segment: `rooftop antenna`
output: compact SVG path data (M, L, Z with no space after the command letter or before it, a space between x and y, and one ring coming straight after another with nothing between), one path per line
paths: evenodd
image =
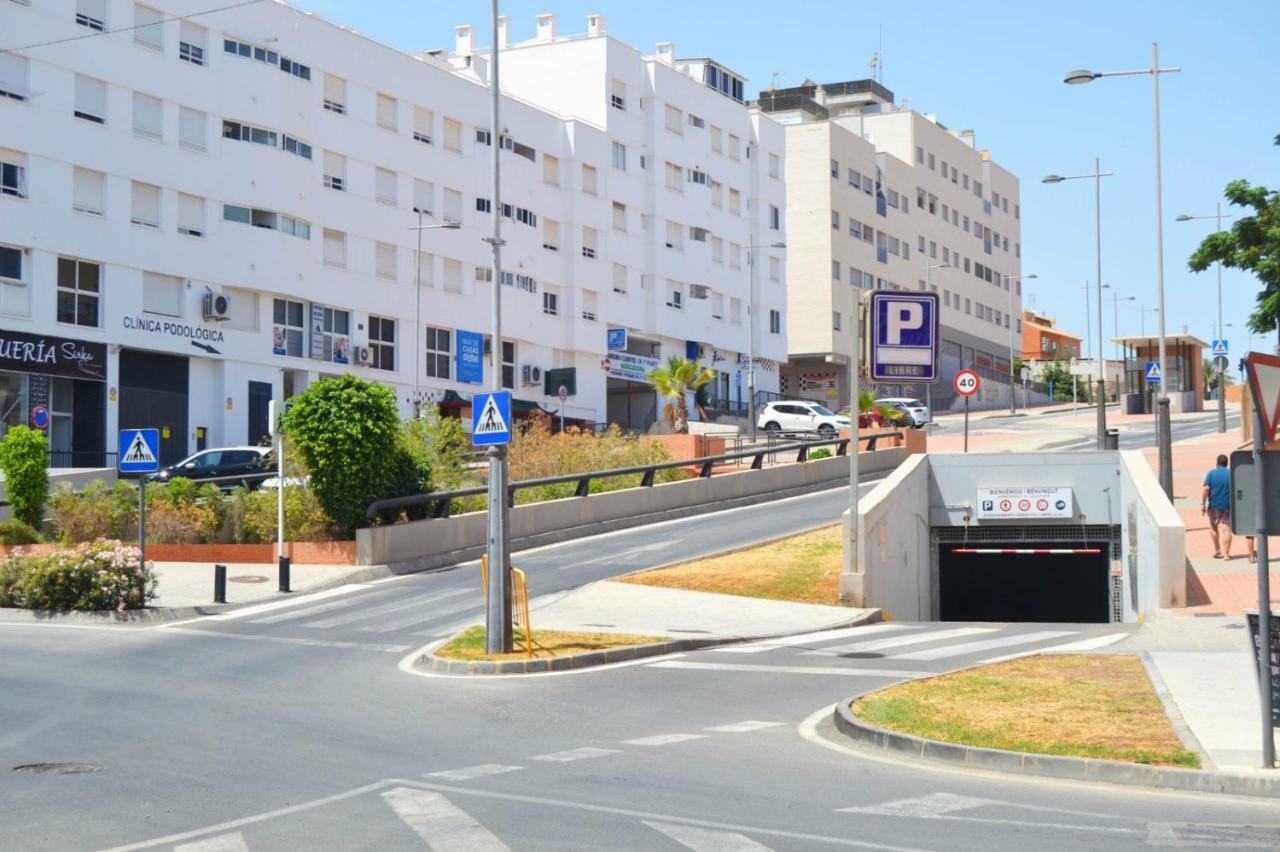
M768 91L772 93L776 91L776 82L782 72L779 70L775 70L771 72L770 85L769 83Z

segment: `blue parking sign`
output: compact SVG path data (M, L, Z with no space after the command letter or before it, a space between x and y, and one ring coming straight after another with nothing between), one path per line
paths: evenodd
M627 347L627 332L626 328L609 328L607 331L607 348L610 350L625 350Z
M894 383L931 383L937 381L938 313L938 296L934 293L910 293L899 291L874 291L870 293L869 324L868 368L872 381Z
M511 395L508 390L475 394L472 400L472 437L473 445L478 446L500 445L509 443L511 436Z
M122 473L149 473L157 471L159 467L159 430L154 428L146 429L125 429L119 431L118 458L118 470Z

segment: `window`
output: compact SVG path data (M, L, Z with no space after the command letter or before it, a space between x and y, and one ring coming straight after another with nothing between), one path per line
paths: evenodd
M683 250L684 246L683 244L684 232L682 227L679 223L668 220L666 222L666 233L665 244L667 248L679 250Z
M838 179L840 176L840 166L838 161L834 159L830 159L830 171L831 177Z
M724 294L712 292L711 295L712 306L711 304L711 313L712 319L719 320L723 320L724 316Z
M723 240L719 237L711 236L711 248L712 262L718 264L723 264Z
M0 149L0 195L6 195L21 198L27 198L26 174L27 164L27 155L15 151Z
M771 309L769 312L769 330L771 334L781 334L781 315L780 311Z
M558 310L559 296L558 290L554 289L551 285L544 286L542 303L543 305L543 313L552 316L557 316L559 312Z
M488 146L492 144L491 132L487 129L477 128L475 131L475 140L477 144Z
M429 216L433 215L434 183L414 178L413 207L414 212Z
M107 87L105 82L76 74L75 79L75 91L74 116L98 124L106 124L106 99Z
M841 316L839 311L833 311L832 316L832 326L833 330L838 331L841 329Z
M781 260L777 257L770 256L769 259L769 279L776 282L781 281Z
M26 57L12 53L0 52L0 96L21 102L25 102L29 97L28 76L28 61Z
M665 120L665 126L667 130L677 134L683 134L683 115L681 110L667 103L664 110Z
M347 88L345 79L331 75L325 73L324 78L323 108L335 114L341 115L346 114Z
M179 59L193 65L203 67L206 63L207 30L203 27L184 20L179 24Z
M273 349L275 354L297 357L303 357L304 306L302 302L274 298L273 303Z
M689 238L694 241L702 242L706 242L709 234L708 229L694 226L689 227Z
M99 32L105 31L107 0L76 0L76 12L75 19L77 24Z
M710 140L712 152L722 153L722 129L712 124L710 131Z
M583 164L582 169L582 188L584 193L595 195L597 194L597 171L595 167L589 165Z
M131 185L131 222L136 225L151 228L158 228L160 224L160 188L154 185L133 181Z
M19 247L0 245L0 313L12 315L30 316L29 291L23 280L23 267L24 251Z
M624 83L616 79L611 79L611 87L610 104L612 108L625 111L626 107L626 87Z
M929 170L933 171L936 170L935 165L935 156L930 152L927 156L928 166Z
M75 167L73 173L73 211L99 216L105 215L105 175L100 172Z
M376 96L376 122L379 127L391 130L397 130L397 102L395 98L378 92Z
M584 226L582 230L582 245L581 252L583 256L589 259L595 259L597 252L597 233L596 229Z
M771 230L779 230L781 222L781 212L779 207L771 204L769 207L769 226ZM833 210L833 218L838 215Z
M346 359L341 352L341 348L338 344L341 339L349 340L350 330L350 312L325 306L322 310L320 351L315 351L316 347L313 342L311 357L321 360L345 363Z
M373 357L371 366L375 369L387 371L395 371L396 320L370 315L369 320L369 343Z
M203 152L207 151L207 115L203 112L183 106L179 108L179 146L192 151Z
M729 264L731 269L741 269L741 262L742 246L734 242L730 242L729 247Z
M740 215L741 211L741 194L739 190L730 187L729 192L729 211L735 215Z
M57 269L57 322L98 328L100 317L101 275L101 264L88 261L59 257Z
M678 310L683 310L683 300L684 296L683 289L683 285L678 282L668 280L669 292L669 297L666 303L668 307Z
M205 198L179 192L177 210L177 230L179 234L201 238L206 236L205 213Z
M428 377L444 379L450 379L452 343L452 330L431 326L426 326L425 355L425 372Z
M614 141L612 144L612 157L613 167L616 169L626 171L626 147L621 143Z
M728 153L731 160L740 160L740 145L741 145L739 137L733 134L729 134L728 139Z
M597 302L598 304L598 296L596 292L589 290L582 290L582 308L581 313L582 319L589 321L596 321L598 313Z
M456 259L447 258L443 259L443 291L458 294L462 293L462 263ZM486 280L491 280L492 270L486 268Z
M925 160L925 156L924 149L918 145L916 148L916 162L919 164L924 164Z
M394 172L377 166L375 173L376 198L379 203L391 206L396 206L398 202L397 176Z
M338 268L346 268L346 233L331 229L323 229L323 261L326 265Z
M135 135L156 141L163 141L163 103L160 99L134 91L132 98L133 102L133 123L132 128Z
M179 318L182 314L182 303L183 283L181 278L143 271L143 312Z
M682 185L683 171L681 167L668 161L665 165L665 184L667 189L682 193Z
M723 209L723 186L720 182L712 180L710 183L711 202L713 207Z
M223 120L223 138L263 145L273 147L278 147L278 135L275 131L234 121Z
M619 294L626 294L628 289L628 273L626 265L614 263L612 267L612 291Z
M694 128L705 129L706 125L704 119L691 113L688 116L688 124Z
M560 162L558 158L552 155L544 154L543 161L544 166L543 173L543 179L546 184L559 187L560 183Z
M433 144L434 112L414 105L413 139L424 144Z
M462 127L461 123L449 117L444 117L442 128L443 138L443 147L447 150L457 153L461 153L461 145Z
M288 135L282 135L282 149L290 153L308 160L312 159L312 147L308 144Z
M345 191L346 169L346 161L343 155L330 151L324 151L322 181L324 187L338 191Z
M158 50L163 50L163 28L161 24L164 15L156 9L134 3L134 43Z
M392 280L396 279L397 267L396 245L377 241L375 253L375 269L377 277Z
M443 191L442 207L443 219L461 222L462 218L462 194L456 190L446 187Z
M770 153L768 159L768 166L769 176L772 178L780 178L780 158L775 154Z
M835 260L831 260L831 276L834 281L842 281L840 261Z
M835 210L831 210L831 226L833 230L840 230L840 216L839 212Z

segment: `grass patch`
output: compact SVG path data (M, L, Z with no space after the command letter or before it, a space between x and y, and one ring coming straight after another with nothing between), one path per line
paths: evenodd
M606 633L591 633L533 630L533 658L557 657L599 650L666 641L667 637L662 637ZM485 627L473 626L463 631L435 652L436 656L449 659L483 661L499 661L528 659L525 649L524 631L519 628L514 629L516 653L492 655L486 654L485 641Z
M842 569L843 550L840 525L835 525L753 548L620 578L620 582L785 601L835 605L839 603L839 575Z
M1138 657L1125 655L1046 655L1019 659L962 672L902 684L856 701L852 706L854 714L873 725L925 738L984 748L1197 768L1200 757L1182 746Z

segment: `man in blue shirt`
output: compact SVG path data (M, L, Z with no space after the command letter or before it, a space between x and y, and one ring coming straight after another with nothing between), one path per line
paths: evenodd
M1230 511L1230 502L1231 476L1228 468L1229 460L1225 454L1220 454L1217 458L1217 466L1206 474L1203 485L1202 506L1202 515L1207 513L1214 549L1213 557L1231 559L1230 550L1232 538ZM1220 547L1220 533L1224 545Z

